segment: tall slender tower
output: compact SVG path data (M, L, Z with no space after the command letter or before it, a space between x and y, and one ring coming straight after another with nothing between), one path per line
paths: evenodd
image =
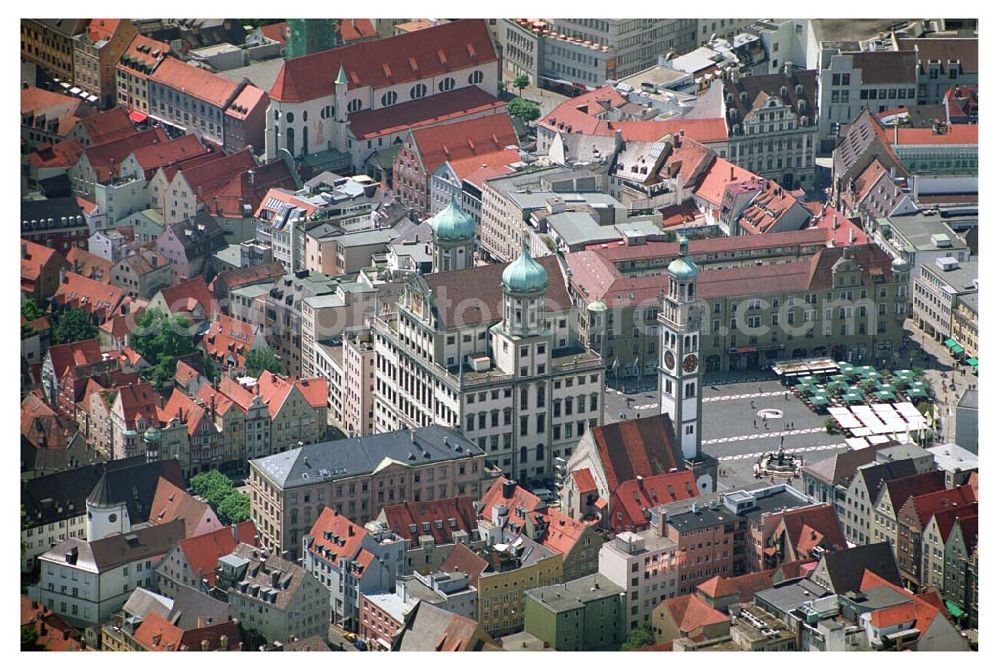
M131 530L130 520L125 502L115 500L112 494L105 469L94 488L86 500L87 515L86 528L88 543L116 534L126 533Z
M696 293L698 269L688 256L688 240L681 236L679 255L667 268L668 288L662 299L661 311L658 317L660 336L659 387L661 412L669 416L674 428L674 444L679 446L685 460L694 471L699 488L703 493L715 489L717 463L701 451L702 366L699 355L702 308L697 302Z
M337 23L335 19L287 19L287 28L286 59L293 59L313 53L334 48L338 44Z

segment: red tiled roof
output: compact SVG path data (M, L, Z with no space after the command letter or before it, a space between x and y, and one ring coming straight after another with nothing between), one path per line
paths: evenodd
M22 280L37 281L40 277L44 268L52 262L60 262L61 258L55 250L28 240L22 240L21 243L26 251L26 255L22 251L21 262L21 276Z
M716 576L698 585L696 589L712 599L724 598L736 595L739 603L752 602L755 593L774 587L773 576L776 570L765 570L732 577Z
M623 482L634 479L638 475L645 477L669 472L673 469L679 470L684 467L684 460L677 445L672 444L673 427L668 414L663 414L594 427L592 431L610 491L616 490Z
M255 328L252 324L224 315L220 314L209 325L201 337L200 344L203 350L218 362L223 364L223 369L243 370L245 366L245 358L253 345L255 334Z
M97 364L104 360L97 339L90 339L76 342L50 346L47 353L51 358L55 376L60 380L70 367L84 367Z
M192 312L193 300L201 306L205 314L205 318L209 319L220 312L218 304L208 287L203 277L199 276L169 287L165 287L159 291L172 314Z
M92 144L98 144L138 134L140 132L132 126L127 112L122 107L114 107L108 110L96 113L82 119L78 123L86 132Z
M494 504L505 504L511 511L520 508L533 518L537 517L536 524L545 526L541 539L535 539L548 548L565 555L574 547L587 528L586 524L575 520L557 509L549 507L536 496L520 486L515 484L512 496L504 497L503 488L506 479L501 477L497 479L483 495L481 500L482 504L480 518L489 520ZM515 534L521 533L521 527Z
M910 497L940 491L946 489L944 471L930 471L890 480L885 483L884 492L888 495L894 511L898 512Z
M21 594L21 627L32 626L37 634L36 645L44 651L90 651L81 639L75 629L43 605L32 600L27 596Z
M882 129L886 141L893 146L957 145L978 145L978 124L945 125L945 132L939 134L932 128L898 128L898 137L895 133L896 129Z
M437 545L453 543L452 535L455 531L462 530L474 535L477 531L476 515L473 508L472 499L468 497L458 497L446 499L418 502L404 502L383 507L382 512L390 529L396 534L410 542L411 547L419 547L419 536L431 535ZM452 519L456 525L450 524Z
M665 608L666 612L681 633L686 636L700 628L714 624L721 624L729 621L729 617L709 605L693 594L670 598L655 609Z
M38 146L37 150L26 157L33 166L40 168L72 168L79 159L85 149L77 140L69 139L53 144L44 143Z
M450 22L413 33L367 42L363 42L288 60L284 63L270 92L271 98L284 102L301 102L333 95L331 85L343 65L349 84L349 90L364 86L380 88L443 75L451 72L476 66L491 67L497 60L491 36L483 19L471 19Z
M170 49L170 43L157 40L138 33L132 40L120 59L117 68L148 79L148 72L138 70L129 63L134 62L140 63L150 70L154 69L158 63L165 58ZM154 50L158 52L154 57Z
M69 134L79 119L89 115L91 111L91 107L81 99L68 96L35 87L31 86L21 89L20 100L21 115L43 116L49 119L58 119L56 134L63 137Z
M66 272L53 299L58 305L84 309L104 321L117 314L120 305L129 303L124 290L99 281L93 280L73 272Z
M412 137L421 161L428 175L446 161L480 157L502 151L509 146L519 146L518 139L508 113L498 113L442 125L416 129L412 131Z
M912 507L922 527L926 526L932 516L936 513L960 508L977 501L977 493L971 485L965 485L954 488L936 491L914 497L905 504Z
M73 421L58 413L52 408L35 391L27 394L21 404L20 417L21 436L36 447L48 449L64 449L68 447L70 439L77 431L77 427Z
M339 25L341 39L348 43L359 40L371 38L377 36L377 31L371 20L367 19L341 19Z
M207 416L206 408L199 405L190 397L180 390L175 388L165 406L158 410L158 418L165 425L175 418L185 425L190 437L197 433L202 421L207 419L211 423L211 418Z
M713 207L720 207L721 205L726 186L731 183L759 179L755 174L740 167L722 158L716 158L695 191L694 195L706 201Z
M168 523L177 519L182 519L185 524L185 537L191 537L198 529L204 519L208 516L216 530L230 530L222 527L215 514L206 503L198 500L181 488L161 476L158 481L150 511L149 522L154 525Z
M222 651L221 643L223 636L227 639L226 650L235 650L239 642L239 630L235 621L231 620L191 629L185 630L173 624L156 612L150 612L134 632L135 641L147 651L202 651L203 643L207 643L207 651Z
M127 429L137 430L137 419L142 419L154 425L157 421L157 406L158 396L148 381L138 384L123 386L118 389L118 396L122 404L122 414Z
M257 546L255 540L256 529L253 521L245 521L237 524L238 543L234 538L232 526L221 528L217 530L181 540L178 545L193 573L200 578L206 579L210 587L215 585L215 572L219 558L232 553L239 543Z
M520 161L520 151L516 149L508 149L477 156L472 156L462 159L448 161L451 168L458 178L468 182L482 189L485 181L490 178L511 173L513 169L509 165Z
M589 468L585 468L583 469L572 472L572 475L577 487L578 491L583 494L597 491L597 485Z
M221 378L218 389L219 394L227 397L245 411L249 408L253 401L255 394L248 390L233 379L227 376Z
M272 418L276 416L294 386L299 390L311 407L316 408L325 407L327 398L327 381L319 378L296 380L293 384L285 377L279 376L265 370L258 379L257 391L267 405Z
M794 209L803 207L793 194L772 180L759 179L757 183L758 192L753 198L751 203L740 215L739 224L744 231L750 234L768 233L773 226L786 214Z
M479 579L489 563L463 544L456 543L441 564L441 570L448 572L461 572L468 576L469 585L478 588Z
M308 550L311 554L321 557L326 561L339 565L340 559L355 560L362 546L363 539L367 534L366 530L332 508L325 506L308 533L314 539Z
M248 84L236 97L230 104L225 113L228 116L238 119L245 119L261 105L267 106L269 100L266 93L252 84Z
M104 40L110 40L114 35L121 23L121 19L90 19L87 26L86 35L89 40L94 43Z
M270 188L264 196L254 214L255 218L264 218L263 214L266 212L272 217L277 214L282 204L286 204L303 209L307 217L311 216L320 206L295 195L292 191L282 188Z
M808 557L811 550L822 543L829 549L842 549L848 547L833 505L826 504L790 510L780 513L781 521L776 529L776 534L783 528L791 543L802 557ZM765 543L771 538L764 538ZM788 558L794 561L794 556Z
M427 97L373 110L364 110L351 114L349 118L350 130L354 137L359 141L408 129L454 121L468 115L497 110L497 115L505 107L504 103L476 86L467 86L444 93L439 93ZM360 46L364 46L375 43L364 43ZM296 61L287 61L286 64Z
M98 182L103 183L118 175L123 160L129 155L140 148L167 142L169 138L161 127L157 127L150 130L99 144L93 144L84 152L96 176Z
M644 510L652 508L658 505L688 499L698 494L693 472L686 469L675 472L670 472L643 477L641 484L638 479L631 479L624 482L615 489L611 497L612 530L619 531L646 527L649 523L644 514Z
M828 230L835 246L840 247L858 244L868 244L870 240L863 230L852 221L832 207L824 207L820 202L808 202L804 205L812 212L813 216L809 224L809 229L819 229Z
M149 78L153 81L172 89L194 97L220 109L225 107L236 94L240 84L174 58L168 57L163 60Z
M262 34L269 39L273 40L284 46L287 41L287 22L283 21L278 23L269 24L260 28Z
M131 154L143 169L146 180L153 176L158 168L175 164L186 159L196 156L211 154L210 150L202 145L195 135L183 135L175 139L138 148Z
M68 270L103 283L110 283L111 277L112 262L78 247L73 247L66 255Z
M87 200L77 195L76 200L78 204L81 208L84 214L90 214L97 207L96 203Z

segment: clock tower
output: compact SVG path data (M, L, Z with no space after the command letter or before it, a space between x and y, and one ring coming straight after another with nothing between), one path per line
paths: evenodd
M689 467L694 471L699 488L702 493L715 490L717 467L716 459L701 453L702 362L700 358L700 337L702 309L696 298L696 289L698 269L688 256L688 240L682 236L679 240L679 255L667 268L667 289L662 298L661 310L658 317L660 350L659 375L660 412L669 416L674 427L674 440Z

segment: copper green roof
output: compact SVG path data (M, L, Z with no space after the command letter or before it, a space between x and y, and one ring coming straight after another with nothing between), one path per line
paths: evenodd
M502 282L508 291L519 293L527 293L544 291L548 285L548 273L538 262L531 258L528 247L526 238L522 243L522 251L520 256L503 271Z
M465 241L472 240L476 233L476 224L474 219L463 211L453 197L448 205L430 219L429 224L433 231L436 240L449 241Z

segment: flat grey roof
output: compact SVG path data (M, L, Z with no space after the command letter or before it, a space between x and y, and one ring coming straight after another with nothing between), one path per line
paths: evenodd
M623 594L624 590L602 574L597 573L559 584L532 589L525 592L526 596L538 602L545 608L557 613L571 610L583 607L586 603Z

